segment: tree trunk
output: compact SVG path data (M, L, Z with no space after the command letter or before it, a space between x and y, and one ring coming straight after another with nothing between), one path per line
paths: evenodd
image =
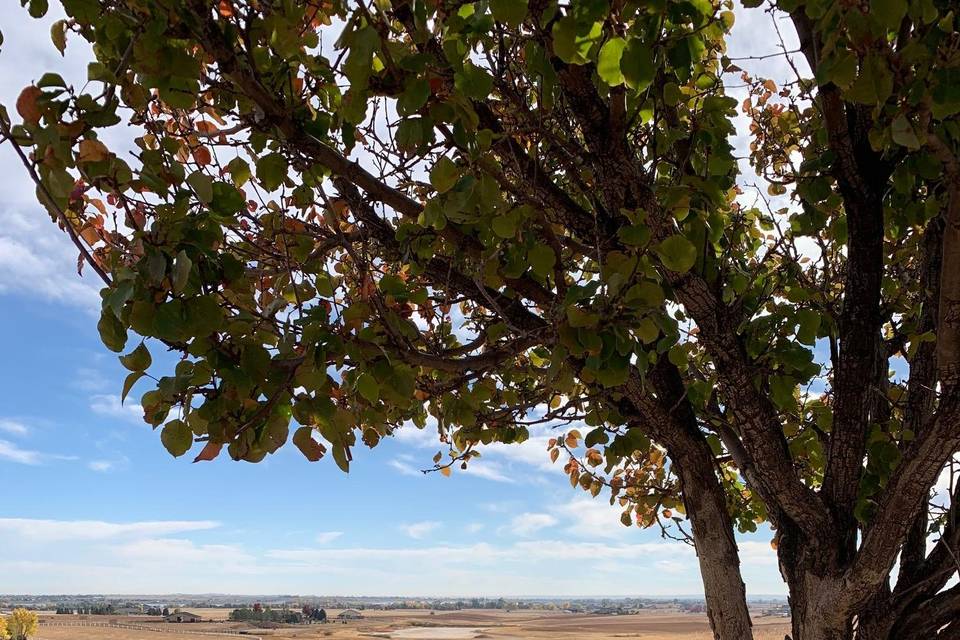
M852 612L846 609L847 605L843 596L843 584L839 574L833 570L835 560L822 550L811 547L793 523L782 523L779 533L778 557L781 573L788 586L792 628L791 640L853 640Z
M821 580L808 574L802 578L804 588L795 588L791 586L789 599L792 618L792 640L851 640L853 636L852 625L849 616L837 610L836 599L827 595L836 592Z
M746 602L745 586L741 577L739 555L733 532L733 526L726 504L723 490L708 459L703 465L673 464L683 484L684 503L691 523L705 594L707 610L715 640L748 640L752 638L752 624Z

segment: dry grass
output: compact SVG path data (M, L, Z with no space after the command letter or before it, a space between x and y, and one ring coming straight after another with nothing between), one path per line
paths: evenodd
M364 611L364 619L347 623L283 627L274 629L254 629L242 623L212 622L181 624L149 622L144 617L109 617L107 621L145 623L156 627L158 631L142 631L110 628L41 626L37 640L217 640L217 636L188 633L192 631L235 631L246 630L267 640L370 640L374 638L390 639L392 632L420 627L411 637L433 640L447 640L451 638L485 640L712 640L706 616L667 610L648 611L628 616L599 616L542 611L465 610L452 612L404 611ZM756 618L754 637L758 640L782 640L788 631L788 622L782 619ZM224 620L230 611L221 609L187 609L209 620ZM64 616L43 616L51 620L68 618ZM333 618L339 611L329 609L328 614Z

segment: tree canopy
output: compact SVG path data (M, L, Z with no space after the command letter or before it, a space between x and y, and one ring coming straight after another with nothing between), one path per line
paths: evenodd
M2 615L0 618L0 638L8 637L12 640L26 640L37 633L38 627L38 616L35 612L22 608L15 608L8 617L4 627ZM8 634L4 636L4 631Z
M779 22L795 30L809 68L784 86L750 74L725 55L735 17L730 0L476 0L60 0L68 17L53 24L51 42L63 54L77 37L94 44L86 86L73 87L52 70L21 92L14 117L0 117L4 135L16 145L52 219L75 240L84 264L105 281L99 335L129 371L122 396L143 385L143 414L171 455L260 461L289 440L312 462L328 455L346 472L356 452L403 428L435 428L442 447L433 462L442 473L470 464L485 444L522 442L532 423L557 427L549 455L564 462L572 485L623 506L622 523L689 529L700 560L710 618L719 639L752 637L734 534L770 522L792 602L794 639L958 637L960 587L948 587L960 543L956 501L930 492L960 446L960 163L960 36L950 0L777 1L768 37L776 38ZM750 162L769 184L768 193L745 199L731 141L739 114L750 118ZM151 357L163 350L180 354L173 370L157 372ZM727 96L724 79L749 88L745 102ZM47 0L21 0L36 17L47 12Z

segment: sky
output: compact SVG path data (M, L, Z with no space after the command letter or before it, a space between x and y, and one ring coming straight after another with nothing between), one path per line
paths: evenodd
M0 485L0 593L194 593L440 596L702 595L694 550L681 543L661 539L658 531L622 527L618 508L571 488L559 465L551 465L546 450L547 430L536 431L526 444L485 448L483 459L449 477L421 473L437 449L434 436L411 427L371 451L358 451L348 476L327 460L311 464L291 445L256 465L221 458L211 463L191 464L189 456L174 460L161 447L158 434L142 421L135 401L121 405L119 395L125 371L97 338L98 283L89 271L77 276L75 250L34 199L32 185L8 144L0 150ZM49 41L49 26L57 17L55 8L39 22L14 5L5 12L0 57L0 102L11 107L21 89L51 69L80 86L90 50L73 37L63 59ZM745 583L751 596L785 593L767 531L739 538ZM738 9L729 56L758 56L779 50L764 11ZM782 58L739 63L776 79L791 76ZM743 150L746 138L741 133L734 142Z

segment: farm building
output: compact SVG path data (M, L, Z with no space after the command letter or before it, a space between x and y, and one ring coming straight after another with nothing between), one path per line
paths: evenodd
M202 621L199 615L189 612L181 611L177 611L165 616L165 622L182 623L193 623Z
M353 609L346 609L338 614L337 617L340 620L354 620L363 618L362 614L358 611Z

